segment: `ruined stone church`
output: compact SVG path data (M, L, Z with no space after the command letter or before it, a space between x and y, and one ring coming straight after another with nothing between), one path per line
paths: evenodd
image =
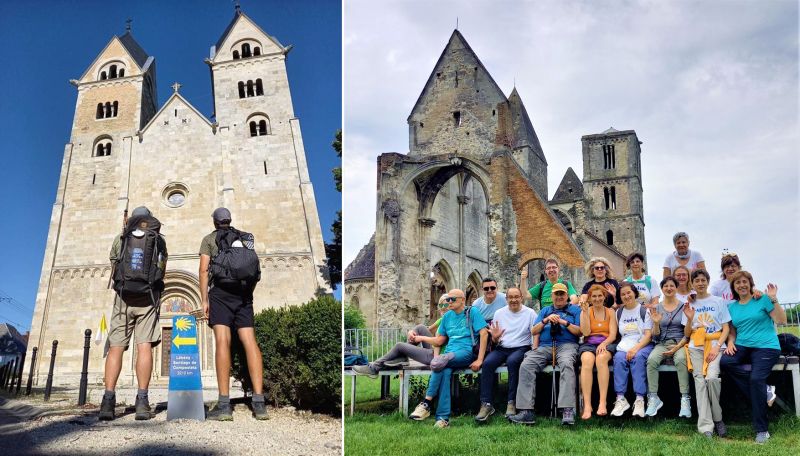
M168 381L172 316L190 314L198 318L198 340L202 375L213 382L214 372L213 336L202 312L198 285L199 249L201 238L213 230L211 214L216 207L227 206L233 214L233 225L254 234L263 277L254 294L254 309L306 303L319 292L331 292L325 278L325 253L313 189L310 181L299 121L294 114L285 61L292 46L284 46L238 9L205 60L211 75L213 114L208 118L181 95L176 82L166 103L157 107L156 60L137 43L129 29L121 36L113 36L81 76L70 83L78 90L73 126L63 153L61 172L49 228L28 349L39 347L34 380L41 384L47 375L52 340L59 340L55 373L55 384L77 384L80 377L85 328L96 331L103 316L110 320L114 292L109 286L109 251L114 237L120 235L124 214L138 206L146 205L161 222L169 253L160 313L162 343L154 349L153 383ZM92 347L89 365L89 383L101 382L103 372L102 346ZM133 350L126 351L120 384L133 383Z
M639 138L633 130L620 131L611 128L601 133L582 136L583 180L569 167L552 198L548 198L547 161L531 119L515 87L507 97L457 29L451 36L408 117L409 153L383 153L377 158L378 191L375 235L345 270L345 299L363 312L370 327L403 327L433 318L437 297L451 288L464 288L469 302L480 296L482 278L495 277L501 289L519 282L519 271L529 268L528 287L543 279L544 259L559 259L563 273L579 287L586 281L582 266L592 255L609 258L618 276L623 273L624 256L636 251L645 253Z

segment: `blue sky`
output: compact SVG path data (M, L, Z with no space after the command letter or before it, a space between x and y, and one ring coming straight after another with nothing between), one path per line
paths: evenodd
M172 92L169 85L178 80L182 85L181 94L207 117L212 113L211 83L208 67L203 61L234 15L234 3L228 0L158 1L45 1L25 2L0 0L0 42L4 43L4 62L0 77L0 111L1 137L0 198L4 222L0 226L0 321L14 321L22 332L29 329L39 280L47 232L59 176L64 147L69 139L77 91L68 81L81 75L112 37L125 33L125 19L132 18L132 33L141 46L156 59L159 107ZM290 1L242 1L242 10L266 31L285 45L294 45L287 62L295 114L300 119L307 156L325 240L331 240L330 226L341 203L341 196L335 189L330 170L340 163L330 145L336 130L341 127L341 4L335 1L294 0Z

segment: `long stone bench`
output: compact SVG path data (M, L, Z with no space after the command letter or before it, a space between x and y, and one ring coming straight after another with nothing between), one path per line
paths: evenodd
M428 366L412 361L407 367L398 369L386 369L379 372L379 376L393 376L397 375L400 381L399 408L404 416L408 416L409 402L409 381L412 376L430 376L431 372ZM797 356L787 357L781 356L772 371L786 371L792 374L792 385L794 400L794 411L796 416L800 417L800 360ZM356 380L357 374L349 368L345 368L342 375L351 377L350 406L350 416L354 414L356 393ZM657 369L661 372L673 372L677 371L671 359L665 359L665 362ZM480 373L467 368L453 371L453 379L458 375L475 375ZM508 373L507 366L503 365L496 369L495 374ZM544 373L552 373L553 368L548 366L544 369ZM579 373L579 362L576 367L576 373ZM781 403L782 408L789 409L785 404ZM609 365L609 369L613 372L613 365ZM580 389L580 381L575 382Z

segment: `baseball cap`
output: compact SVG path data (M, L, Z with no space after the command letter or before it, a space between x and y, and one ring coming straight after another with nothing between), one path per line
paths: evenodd
M551 293L561 292L568 293L568 289L566 285L562 283L557 283L553 285L552 284Z
M213 220L219 222L232 220L230 211L227 208L221 207L214 210L212 214Z

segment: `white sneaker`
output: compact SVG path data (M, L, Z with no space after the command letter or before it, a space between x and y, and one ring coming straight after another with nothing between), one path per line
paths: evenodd
M420 421L425 419L430 416L430 410L428 406L423 402L417 405L417 406L413 412L409 417L411 420Z
M637 398L634 403L634 409L632 413L633 416L637 416L643 418L645 415L645 402L643 398Z
M615 416L617 417L622 416L624 412L630 408L630 405L624 397L619 397L616 401L613 409L610 416Z
M686 418L691 418L692 414L691 409L691 398L688 396L681 396L679 417Z
M767 404L770 408L772 406L777 398L776 391L776 387L773 385L767 385L766 390L767 388Z

